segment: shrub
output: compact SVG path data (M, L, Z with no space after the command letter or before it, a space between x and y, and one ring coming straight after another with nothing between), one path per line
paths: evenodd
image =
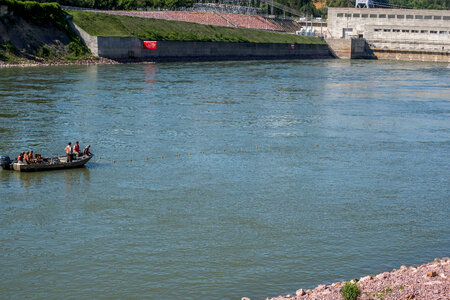
M0 50L2 50L10 54L17 55L21 52L10 42L4 44L0 44Z
M65 13L61 9L59 4L55 3L39 3L35 1L24 1L4 0L0 0L0 5L4 5L8 6L8 9L14 12L15 15L18 15L39 25L45 25L50 22L63 29L65 25Z
M83 48L80 44L73 41L69 43L67 47L69 52L74 56L79 56L83 54L85 52Z
M51 53L51 49L46 45L44 45L39 49L38 53L38 56L46 58L50 57Z
M0 61L6 61L4 62L10 61L21 55L20 51L10 42L6 43L0 43Z
M356 282L346 282L341 291L341 293L342 297L346 300L356 300L361 293L361 289L360 288L357 284Z

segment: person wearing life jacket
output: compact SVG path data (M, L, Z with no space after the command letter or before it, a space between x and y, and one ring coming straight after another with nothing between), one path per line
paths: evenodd
M76 153L77 156L81 154L80 149L79 143L77 140L73 148L73 153Z
M18 163L19 162L23 162L24 157L25 153L26 152L22 151L17 158Z
M67 146L66 145L65 150L67 158L67 162L71 162L72 160L72 149L71 142L69 142Z

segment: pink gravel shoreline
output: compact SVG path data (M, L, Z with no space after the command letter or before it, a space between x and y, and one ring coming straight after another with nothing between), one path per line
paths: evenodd
M72 61L59 60L55 61L32 62L14 63L5 63L0 61L0 68L21 67L25 68L26 67L33 67L54 66L62 66L79 65L83 65L87 66L92 65L109 65L125 63L152 63L150 62L145 62L133 60L115 60L104 58L90 58L86 59L83 59Z
M417 267L413 266L408 267L403 265L397 270L395 269L390 272L381 273L375 276L366 276L359 279L353 279L360 287L362 292L358 299L363 300L375 299L393 300L397 300L401 299L406 300L416 299L433 300L446 300L450 299L450 258L436 258L434 262L422 265ZM296 291L296 295L289 295L270 298L270 300L302 300L306 299L310 300L321 299L344 299L341 295L341 290L345 282L339 282L328 285L320 285L313 289L309 290L300 289ZM249 300L250 298L245 297L241 300Z

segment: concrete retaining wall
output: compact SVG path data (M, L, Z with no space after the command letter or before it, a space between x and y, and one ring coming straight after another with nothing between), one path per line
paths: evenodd
M74 32L80 36L86 46L90 49L91 53L95 56L99 56L98 49L98 40L97 36L92 36L90 35L78 26L69 20L68 19L68 23L70 27L74 30Z
M327 42L332 52L336 57L346 59L380 59L393 60L416 61L450 62L450 56L448 51L444 50L434 50L420 49L417 47L413 47L408 49L404 49L391 45L394 43L387 43L384 47L379 48L372 44L367 43L366 39L326 39Z
M426 61L441 62L450 63L450 54L446 51L429 51L407 50L385 49L378 49L374 48L373 51L374 55L379 59L393 60L412 61Z
M148 49L144 48L143 43L140 39L131 37L104 37L98 36L98 55L104 57L114 59L137 59L153 61L172 61L195 60L239 60L262 59L290 59L313 58L332 58L327 45L291 44L251 43L209 42L157 41L157 49Z
M372 51L369 46L364 39L329 39L325 39L332 52L336 57L346 59L375 59L377 58Z

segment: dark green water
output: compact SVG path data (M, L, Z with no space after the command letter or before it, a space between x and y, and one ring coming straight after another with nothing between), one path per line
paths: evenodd
M96 158L83 169L27 174L0 171L0 298L83 299L97 298L200 299L239 299L244 296L257 299L291 293L295 290L390 270L404 264L422 264L450 254L449 182L450 116L450 71L445 64L367 61L318 60L287 62L233 62L0 69L0 153L15 156L21 151L30 149L47 155L62 153L68 141L90 144Z

